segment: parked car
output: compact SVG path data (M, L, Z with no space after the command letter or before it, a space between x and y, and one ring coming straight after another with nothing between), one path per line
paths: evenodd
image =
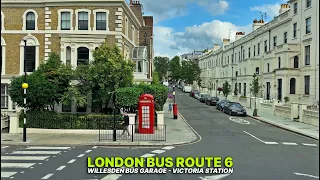
M231 116L235 115L239 115L246 116L247 114L247 113L243 106L241 106L241 104L234 102L230 102L226 104L223 108L223 112L229 114Z
M205 100L207 101L205 102L206 104L212 106L210 105L216 106L216 103L219 102L219 98L217 97L211 97Z
M184 86L183 88L183 92L188 93L190 93L192 89L192 87L190 86Z
M191 90L189 94L191 97L194 97L195 93L198 93L200 91L196 90Z
M198 92L196 94L195 92L194 98L198 100L200 99L200 94L202 93Z
M200 102L205 103L205 101L209 96L210 98L210 95L205 93L201 94L200 95L200 99L199 97Z
M225 104L229 102L228 100L220 100L216 105L216 109L220 110L221 112Z

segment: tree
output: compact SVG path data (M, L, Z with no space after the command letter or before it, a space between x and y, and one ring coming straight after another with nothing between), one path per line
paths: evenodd
M119 88L132 86L133 82L133 72L135 65L131 60L125 60L122 54L120 49L115 45L111 46L105 43L101 45L98 49L94 51L93 56L94 60L90 64L82 65L77 66L75 73L75 83L67 90L69 90L64 96L64 101L69 101L74 98L80 106L88 106L87 102L87 98L91 93L92 99L92 103L96 105L98 110L102 109L103 106L107 107L110 99L113 92ZM107 113L107 108L106 108L104 113ZM96 111L93 107L90 107Z
M160 84L159 81L159 79L158 72L153 71L152 80L152 84Z
M251 85L250 83L251 88L250 86L250 92L254 95L255 99L255 105L253 113L253 116L257 116L256 102L256 98L263 89L263 86L259 84L259 76L258 78L254 72L252 83Z
M180 58L177 56L175 56L169 63L169 70L171 74L173 80L178 81L181 79L181 71Z
M165 77L166 79L167 75L169 68L169 58L165 57L160 57L158 56L154 58L154 64L155 70L158 74L159 76L159 80L162 81Z
M198 81L196 80L200 79L201 70L198 65L199 64L194 63L194 62L190 60L188 61L183 61L182 64L181 71L180 76L181 74L181 79L188 83L188 84L192 84L194 80L195 81Z
M235 83L234 95L238 95L238 90L237 83Z
M223 91L222 89L223 93L223 94L226 98L227 100L227 96L230 94L231 90L231 87L229 83L227 82L229 81L225 81L225 83L223 85Z

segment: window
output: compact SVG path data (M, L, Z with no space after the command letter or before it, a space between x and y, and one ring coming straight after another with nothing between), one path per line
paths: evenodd
M260 54L260 43L258 43L258 48L257 46L258 50L257 51L259 52L257 52L259 56Z
M79 12L78 15L78 30L88 30L88 12Z
M71 65L71 47L68 46L66 49L66 63L67 65Z
M250 59L251 55L251 48L248 48L248 56Z
M259 67L256 67L256 74L259 74Z
M235 58L235 62L236 61L237 53L235 53L235 57L234 55Z
M298 4L296 3L294 3L294 9L293 7L294 11L294 14L297 14L298 10Z
M293 38L296 38L297 36L297 23L294 23L293 26Z
M1 30L5 30L4 23L4 15L2 11L1 12Z
M89 64L89 49L85 47L80 47L79 49L78 47L77 54L78 56L77 65L85 64Z
M132 27L132 40L135 45L135 29L133 25Z
M267 72L270 72L270 65L271 64L267 63Z
M231 63L229 61L229 57L228 55L228 60L227 64Z
M253 51L254 49L253 56L256 56L256 46L254 45Z
M278 67L280 70L281 66L281 59L282 58L278 57Z
M35 14L32 12L28 12L26 16L26 30L35 30Z
M306 8L312 7L311 6L311 0L306 0Z
M33 72L35 70L36 56L36 47L34 46L26 46L25 49L26 52L25 53L26 56L25 61L26 65L25 66L25 72Z
M233 65L234 59L234 55L232 53L231 57L231 61Z
M241 83L239 83L239 89L238 90L240 95L241 93Z
M311 17L310 17L306 19L306 34L312 33L311 32Z
M238 75L238 71L236 71L236 78Z
M139 72L139 73L143 72L142 66L144 65L142 65L143 61L136 61L136 67L135 72Z
M71 112L72 110L72 100L71 102L70 100L68 104L62 104L62 112Z
M274 36L273 39L273 47L275 48L277 45L277 36Z
M305 47L305 65L310 65L310 45L306 46Z
M305 76L304 79L305 85L304 92L305 90L304 94L309 95L310 93L310 76Z
M129 32L128 34L129 30L129 22L127 16L125 19L125 35L128 36Z
M239 62L241 59L241 51L239 51Z
M96 30L106 30L107 28L106 29L107 25L107 21L106 23L107 19L106 21L107 13L105 12L97 12L96 15Z
M61 30L70 30L70 23L71 25L70 18L71 20L70 16L70 12L62 12L61 15Z
M9 98L8 91L8 84L2 84L1 82L1 109L8 109L8 102Z
M243 52L242 56L242 59L245 59L245 51L244 48L242 54Z
M299 66L299 58L300 57L296 56L294 58L294 68L298 68Z
M286 45L287 41L287 32L285 32L284 35L284 42Z
M291 78L290 81L290 94L295 94L296 88L296 79L295 78Z
M268 45L267 44L267 40L265 40L264 43L264 52L267 52Z

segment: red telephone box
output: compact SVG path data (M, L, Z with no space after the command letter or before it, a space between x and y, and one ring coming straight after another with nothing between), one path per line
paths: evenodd
M139 97L139 114L138 112L139 118L139 133L144 134L153 134L154 132L154 97L150 94L144 94Z

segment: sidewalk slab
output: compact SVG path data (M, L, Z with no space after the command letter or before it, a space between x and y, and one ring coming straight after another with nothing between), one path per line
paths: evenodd
M275 116L270 108L265 108L261 107L258 111L258 116L253 116L253 109L247 108L247 113L249 117L253 118L271 125L296 133L314 139L319 140L319 127L314 126L294 121L293 121L289 119L277 116Z
M132 143L131 139L117 139L117 141L108 140L100 141L99 143L99 138L98 134L78 134L56 133L32 134L27 132L27 142L22 141L23 136L22 133L18 134L1 133L1 144L4 145L49 145L53 146L57 145L78 146L76 145L101 146L158 146L181 145L193 142L197 140L198 138L196 134L184 120L179 115L177 119L173 119L173 114L166 112L168 109L168 103L164 105L164 123L166 126L166 141L143 141L135 140ZM139 135L137 133L137 138Z

